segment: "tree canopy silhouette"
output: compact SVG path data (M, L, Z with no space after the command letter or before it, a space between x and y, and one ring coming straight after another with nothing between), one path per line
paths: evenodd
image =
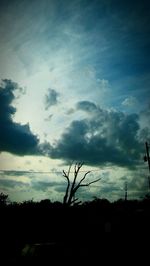
M2 192L0 194L0 205L6 205L7 204L8 196L9 195L7 195Z

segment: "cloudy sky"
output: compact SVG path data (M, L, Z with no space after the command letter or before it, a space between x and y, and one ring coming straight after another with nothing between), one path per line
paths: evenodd
M53 200L62 200L66 184L62 174L62 169L67 170L70 162L85 161L80 178L86 170L92 170L86 179L91 180L101 177L99 182L88 188L79 191L78 196L83 200L91 199L95 196L107 198L113 200L124 197L124 186L127 181L129 198L139 198L148 192L148 165L142 161L145 151L145 141L150 141L150 103L149 99L150 73L149 49L150 45L150 4L148 0L125 1L113 0L11 0L0 0L0 119L0 191L9 194L10 199L14 201L20 201L32 199L39 200L46 198Z

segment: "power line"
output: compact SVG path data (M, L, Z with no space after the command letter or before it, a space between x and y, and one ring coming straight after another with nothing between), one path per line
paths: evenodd
M25 173L34 174L47 174L51 173L55 174L59 173L63 173L63 169L62 171L32 171L24 170L26 171L22 170L0 170L0 173L7 173L5 174L9 173L13 173L16 174L14 173L27 174ZM101 170L96 169L94 170L82 170L79 172L89 172L87 171L94 172L98 172ZM70 171L70 173L74 173L74 171Z

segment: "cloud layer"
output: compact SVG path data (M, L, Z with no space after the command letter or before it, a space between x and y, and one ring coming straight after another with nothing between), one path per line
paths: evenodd
M124 114L123 112L119 112L115 110L110 110L102 109L98 106L91 102L86 101L77 102L76 111L85 113L85 118L80 120L76 120L72 121L70 125L66 129L59 140L56 143L54 147L50 147L48 143L43 146L43 151L47 152L52 158L57 158L65 160L74 160L83 161L90 165L107 165L111 164L130 168L136 166L141 158L143 146L142 139L142 132L140 128L139 115L135 114Z
M15 98L14 92L18 89L18 85L10 80L6 79L4 80L3 80L0 86L0 151L6 151L14 154L21 155L26 155L35 154L37 151L37 146L39 141L37 136L32 133L28 124L22 125L13 121L13 116L16 112L16 108L12 105Z
M48 91L48 92L45 96L45 110L48 110L51 106L56 105L57 105L58 101L58 98L59 94L53 89L49 88Z
M76 103L75 111L76 117L80 117L80 119L76 119L71 122L69 126L65 129L60 137L53 146L48 142L39 143L38 137L32 133L28 124L22 125L13 121L13 116L17 110L13 105L13 101L15 98L14 92L18 89L18 85L10 80L3 80L0 89L0 124L1 128L0 135L0 151L5 151L19 155L24 155L39 154L53 158L62 159L66 161L74 160L79 161L83 161L90 165L116 165L130 168L136 166L141 158L143 146L143 141L148 139L149 135L148 125L140 125L140 116L136 114L126 114L113 109L109 110L101 108L93 102L87 101L80 101ZM57 99L58 95L56 91L49 89L49 94L47 94L47 108L57 103ZM147 117L146 113L142 112L141 115Z

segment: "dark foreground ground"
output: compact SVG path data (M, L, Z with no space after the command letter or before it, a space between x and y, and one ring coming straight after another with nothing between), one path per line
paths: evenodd
M4 206L0 208L0 257L1 265L65 265L84 265L88 264L93 265L104 265L108 263L121 265L125 263L127 264L140 262L144 265L149 261L150 247L150 203L145 201L144 203L131 202L126 203L122 202L112 205L107 202L90 204L69 208L63 206L59 204L43 206L35 204L28 204L20 206Z

